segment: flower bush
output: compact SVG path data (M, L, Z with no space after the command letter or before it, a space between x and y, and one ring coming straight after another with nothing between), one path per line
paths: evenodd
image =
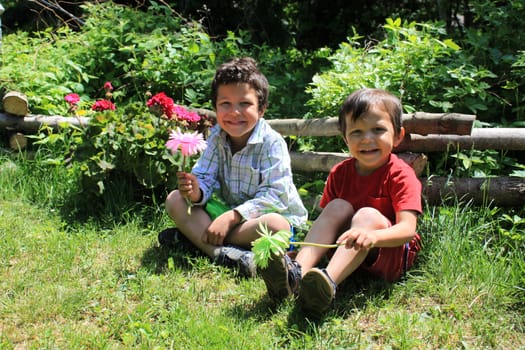
M113 87L108 81L104 85L105 98L96 100L94 103L82 102L80 96L74 93L67 94L64 98L73 114L91 117L89 123L81 126L64 125L58 134L47 128L40 131L38 144L55 148L51 153L56 154L56 148L61 148L62 158L52 159L57 164L64 164L74 171L80 171L83 193L99 195L105 192L108 183L122 182L133 183L139 194L143 190L169 190L176 186L176 171L184 166L185 156L180 152L172 152L167 146L168 138L173 132L204 133L214 124L214 119L205 115L200 115L174 103L163 91L148 98L146 103L136 102L120 108L111 100ZM191 161L196 160L186 157Z

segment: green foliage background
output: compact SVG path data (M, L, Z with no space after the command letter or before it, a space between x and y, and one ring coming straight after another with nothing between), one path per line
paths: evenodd
M525 55L512 35L518 24L516 17L525 11L520 1L509 1L499 7L489 1L481 1L464 10L471 16L470 27L454 27L450 23L432 21L420 22L399 18L386 18L370 37L348 26L352 33L336 47L304 48L291 39L287 45L275 46L253 37L254 31L239 29L213 37L199 21L183 17L177 8L151 2L148 8L138 9L109 2L84 4L82 8L84 24L79 29L61 25L34 32L17 31L3 37L0 73L1 93L11 90L21 91L29 97L31 113L66 115L68 106L63 97L69 93L78 93L82 99L76 115L94 117L94 124L84 128L62 127L58 133L46 128L35 137L33 146L49 153L47 164L67 167L73 176L78 176L85 195L99 196L124 180L138 189L130 198L139 201L162 197L174 185L171 173L181 160L167 155L164 146L170 126L147 111L144 104L150 95L163 91L180 105L210 109L209 86L217 65L234 56L253 56L271 83L270 103L266 118L307 118L335 116L342 101L353 90L366 86L385 88L398 95L402 100L406 111L476 113L480 122L478 126L519 126L524 123L521 91L525 74ZM517 159L518 154L490 151L466 150L452 154L432 155L428 175L491 176L505 174L523 176L525 168ZM291 147L298 150L345 151L345 147L339 138L290 138ZM90 108L93 101L104 96L103 83L110 80L115 89L111 94L118 110L97 116ZM318 188L325 174L299 179L303 188ZM300 6L294 2L287 5L282 17L291 20ZM488 32L479 30L479 23L495 30ZM417 12L423 19L428 13L421 9ZM287 25L299 28L299 23L291 21Z

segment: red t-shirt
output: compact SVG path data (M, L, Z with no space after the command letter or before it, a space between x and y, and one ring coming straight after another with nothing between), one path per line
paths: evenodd
M421 195L422 187L421 183L410 166L394 154L391 154L389 161L370 175L362 176L357 173L355 165L355 158L350 158L335 165L329 173L326 185L319 205L323 208L331 201L336 198L343 199L351 203L355 211L365 207L372 207L378 210L395 224L395 213L404 210L411 210L422 213Z

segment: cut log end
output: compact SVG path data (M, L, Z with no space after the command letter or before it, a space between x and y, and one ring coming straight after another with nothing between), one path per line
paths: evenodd
M24 150L27 146L28 140L27 142L27 137L21 133L15 133L10 136L9 140L9 144L11 149L17 151Z
M29 113L28 100L27 98L23 93L12 91L5 94L3 98L3 108L5 112L17 116L25 116Z

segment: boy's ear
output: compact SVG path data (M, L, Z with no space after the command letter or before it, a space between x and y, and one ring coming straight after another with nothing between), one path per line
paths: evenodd
M260 108L259 111L259 118L262 118L264 115L266 111L266 106L264 106Z
M401 127L400 130L399 135L398 133L395 137L394 143L394 147L400 146L399 145L403 140L405 136L405 131L404 127Z

